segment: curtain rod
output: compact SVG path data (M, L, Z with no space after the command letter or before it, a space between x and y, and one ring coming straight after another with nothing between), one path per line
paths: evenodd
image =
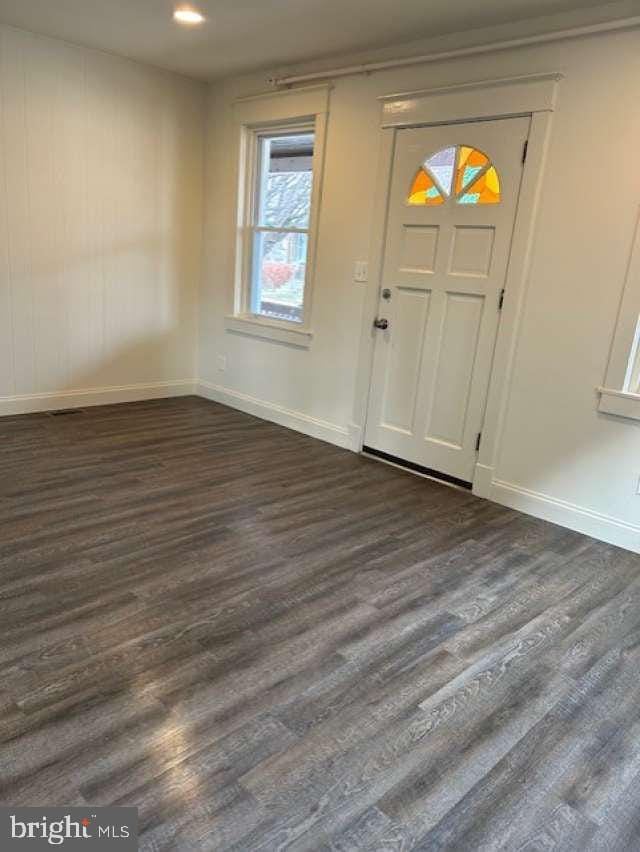
M269 78L269 83L275 87L290 86L299 83L340 77L358 74L367 74L377 71L405 67L456 58L476 55L519 47L558 41L601 33L630 29L640 26L640 16L627 18L552 32L500 41L400 59L368 63L297 75Z

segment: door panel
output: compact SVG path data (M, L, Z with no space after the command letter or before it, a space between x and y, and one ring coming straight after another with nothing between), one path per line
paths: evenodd
M522 152L531 121L521 118L397 131L381 289L390 290L390 300L380 299L379 316L389 319L389 329L377 332L365 442L368 447L469 482L472 478L477 457L476 440L482 424L499 318L499 298L505 280L522 172ZM424 179L416 178L425 160L454 147L457 167L452 176L451 151L430 161L435 164Z
M403 430L407 435L413 434L417 393L417 386L421 369L421 359L425 327L428 316L430 291L405 288L398 288L395 301L394 324L396 331L396 345L392 348L388 362L384 400L384 423L386 427Z
M468 409L484 302L484 297L475 295L447 293L444 322L440 342L433 400L425 438L444 442L459 450L463 446L465 425Z
M400 271L411 273L419 273L428 275L434 273L438 242L438 228L434 226L403 225L402 245L400 257Z
M453 235L451 257L449 268L449 274L453 276L474 277L486 278L490 275L493 256L493 250L495 238L495 226L455 226Z

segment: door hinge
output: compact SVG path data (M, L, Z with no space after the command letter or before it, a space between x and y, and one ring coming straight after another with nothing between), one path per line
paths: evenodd
M501 289L499 296L498 309L500 312L503 308L505 296L505 288Z
M481 444L482 434L482 432L479 432L477 436L476 445L476 452L479 452Z
M522 156L522 163L523 165L526 161L528 152L528 148L529 140L527 139L524 143L523 151Z

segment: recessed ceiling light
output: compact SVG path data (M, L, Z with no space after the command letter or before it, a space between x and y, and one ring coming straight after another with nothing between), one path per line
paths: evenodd
M201 13L194 9L189 7L181 7L174 10L174 19L180 23L190 25L196 25L204 22L205 18Z

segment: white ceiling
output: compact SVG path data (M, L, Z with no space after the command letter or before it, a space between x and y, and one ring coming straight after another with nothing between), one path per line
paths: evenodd
M119 54L191 75L209 79L260 68L273 67L472 29L598 6L603 0L192 0L193 6L207 15L207 22L198 29L180 27L172 21L173 2L169 0L0 0L0 22Z

